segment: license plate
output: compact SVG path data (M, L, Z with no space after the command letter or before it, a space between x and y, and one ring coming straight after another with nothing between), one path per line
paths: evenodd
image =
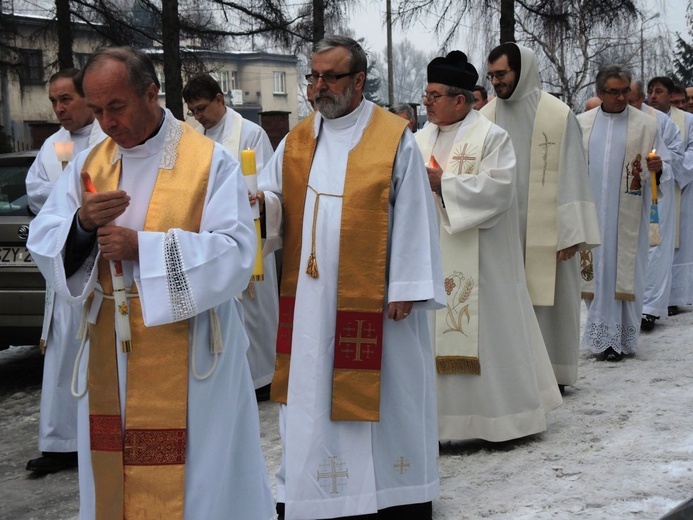
M30 267L35 265L30 253L26 247L0 246L0 267Z

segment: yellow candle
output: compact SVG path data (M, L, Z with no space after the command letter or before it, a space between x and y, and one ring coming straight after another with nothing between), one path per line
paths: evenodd
M650 171L651 190L652 194L652 203L657 205L658 199L658 192L656 178L656 171ZM654 158L656 155L656 149L654 149L648 154L648 158Z
M241 150L241 164L242 170L244 175L254 175L257 173L256 168L256 160L255 151L251 149Z
M255 151L251 149L241 150L241 167L246 180L249 192L253 194L257 193L257 183L256 158ZM251 277L251 281L260 281L264 280L264 271L262 249L261 228L258 201L253 208L253 214L257 237L257 253L253 273Z

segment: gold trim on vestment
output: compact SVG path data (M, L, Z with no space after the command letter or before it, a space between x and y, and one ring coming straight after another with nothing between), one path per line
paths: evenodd
M151 328L144 325L140 300L132 298L129 303L133 343L144 346L128 354L125 424L125 436L119 451L95 451L92 441L97 518L165 518L169 520L182 520L184 499L189 337L188 319ZM214 143L183 123L170 119L166 124L167 138L178 130L169 125L179 125L182 134L175 148L176 160L172 169L158 169L155 185L149 203L143 231L168 232L173 229L199 233L211 166ZM89 387L90 415L105 415L117 418L121 423L114 326L114 302L104 298L96 324L90 327ZM84 165L99 192L118 189L121 171L121 159L113 160L117 151L116 143L108 138L92 150ZM108 262L99 257L99 278L104 295L113 294ZM156 445L155 456L144 451L143 441L153 438ZM156 439L178 439L162 446ZM136 172L137 176L155 172ZM137 292L137 287L133 284L130 292ZM120 501L120 513L115 509Z
M359 312L377 314L381 321L383 316L386 272L390 188L395 156L407 122L376 106L357 146L349 152L344 186L341 222L337 298L337 313ZM313 115L300 123L287 137L283 159L284 229L283 277L280 304L295 296L298 281L305 200L308 183L317 141L313 132ZM332 420L376 420L379 409L379 370L360 370L354 365L348 369L336 368L333 374L332 405ZM274 389L275 385L284 382L275 373L272 398L288 395L288 389ZM280 376L284 376L289 349L284 356L277 356L277 369L282 369ZM364 393L362 385L366 380L371 390ZM381 350L383 338L381 334L377 348ZM278 337L278 350L282 350L282 340ZM340 348L336 339L335 350Z

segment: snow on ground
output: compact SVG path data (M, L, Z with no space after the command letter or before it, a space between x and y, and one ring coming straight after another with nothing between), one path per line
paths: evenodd
M641 335L637 355L617 363L596 361L585 353L581 354L578 385L566 389L563 405L549 414L547 432L524 439L496 444L477 441L444 445L440 457L441 497L434 502L434 520L506 519L510 520L577 519L657 519L693 494L693 307L678 316L660 320L652 333ZM17 373L16 362L29 355L34 363L41 361L36 354L19 347L0 353L0 455L0 518L11 520L77 520L77 475L74 471L32 479L23 468L27 460L36 455L39 388L35 373L25 367L26 388L6 387L2 380ZM260 408L263 447L272 479L281 458L276 405L262 402Z

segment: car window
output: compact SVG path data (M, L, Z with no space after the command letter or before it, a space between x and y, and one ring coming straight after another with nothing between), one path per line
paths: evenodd
M0 165L0 215L26 215L31 213L28 207L25 180L28 169L28 165Z

